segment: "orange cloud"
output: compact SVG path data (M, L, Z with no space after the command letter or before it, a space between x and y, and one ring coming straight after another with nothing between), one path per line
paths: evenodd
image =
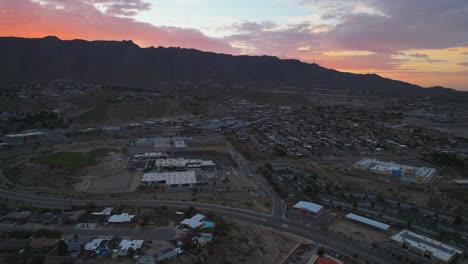
M197 30L168 27L157 27L147 23L139 22L131 18L114 16L101 12L93 5L77 0L55 0L46 5L26 0L17 0L13 1L0 1L0 15L3 19L0 23L0 35L5 36L30 37L41 37L52 35L65 39L108 40L132 40L144 46L174 46L192 48L208 51L228 53L234 53L238 51L222 40L208 37Z

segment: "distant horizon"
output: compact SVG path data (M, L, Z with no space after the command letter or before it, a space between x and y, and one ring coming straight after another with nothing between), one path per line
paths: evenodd
M324 67L350 73L374 73L384 77L411 83L424 87L441 86L468 92L468 36L465 31L468 26L468 2L463 0L443 1L435 0L395 2L382 0L240 0L236 3L220 0L64 0L17 0L13 1L1 1L2 19L0 23L0 36L10 36L30 38L40 38L51 35L64 40L78 39L89 40L113 40L118 41L130 39L141 47L156 46L190 48L211 52L238 55L260 55L275 56L282 59L297 59L306 63L316 63Z

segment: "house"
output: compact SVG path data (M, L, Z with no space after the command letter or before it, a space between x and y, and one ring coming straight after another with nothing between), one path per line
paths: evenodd
M134 220L135 216L134 215L130 215L127 213L122 213L124 214L117 215L113 215L106 221L110 224L126 224L130 223Z
M181 223L183 225L185 225L191 228L197 228L203 225L203 222L202 222L205 218L205 216L201 214L197 214L193 216L194 217L188 219L184 219Z
M108 242L113 238L111 237L101 237L93 239L91 242L90 242L85 245L84 248L85 251L98 251L106 246Z
M121 256L125 256L128 254L128 250L131 248L133 249L135 253L139 251L142 248L144 240L122 240L119 245L120 249L118 251L118 255Z

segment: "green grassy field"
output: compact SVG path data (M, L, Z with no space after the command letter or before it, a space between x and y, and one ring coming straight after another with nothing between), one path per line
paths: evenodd
M33 163L34 162L45 165L56 167L66 168L73 169L77 169L95 165L98 163L96 159L107 156L110 152L114 151L112 149L104 148L99 148L88 152L60 152L48 155L46 155L33 159Z

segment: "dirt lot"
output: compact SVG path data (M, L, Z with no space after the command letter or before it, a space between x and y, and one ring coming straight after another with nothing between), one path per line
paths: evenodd
M220 236L214 239L214 246L213 255L209 257L207 263L211 264L220 263L253 263L257 264L262 263L277 263L299 242L294 239L284 234L278 233L266 228L259 226L240 223L232 223L231 227L225 236Z
M373 229L365 226L361 224L355 223L345 219L343 219L334 223L330 228L335 232L340 233L357 240L368 243L373 242L383 242L389 239L390 234Z

